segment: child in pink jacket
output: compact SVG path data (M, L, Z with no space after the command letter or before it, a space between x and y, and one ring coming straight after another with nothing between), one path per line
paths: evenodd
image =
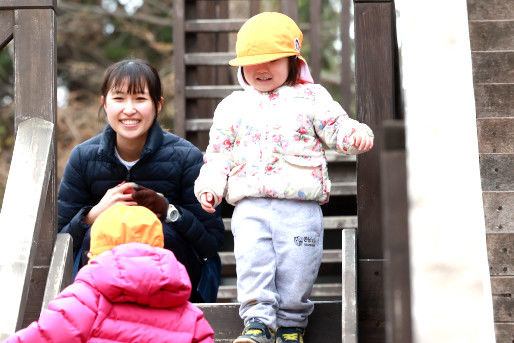
M187 301L191 292L191 283L184 266L178 262L172 252L163 248L164 241L161 222L152 211L140 206L115 205L100 215L94 223L91 230L91 246L89 264L80 270L73 284L64 289L48 306L41 314L40 319L8 339L4 343L23 342L149 342L156 343L163 342L186 343L197 342L206 343L213 342L214 332L199 309Z

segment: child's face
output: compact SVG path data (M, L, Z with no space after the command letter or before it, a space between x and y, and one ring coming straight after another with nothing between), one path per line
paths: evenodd
M243 69L246 81L257 90L261 92L267 92L272 91L284 84L287 79L289 71L289 67L288 58L287 57L264 63L253 65L244 66Z

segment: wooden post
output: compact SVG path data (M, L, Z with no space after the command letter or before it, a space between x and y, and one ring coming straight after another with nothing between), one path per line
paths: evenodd
M250 0L250 16L253 16L259 13L260 13L260 0Z
M47 216L49 204L44 202L50 192L50 177L55 174L50 172L53 165L52 149L54 124L39 118L33 118L20 124L16 139L0 217L0 274L0 278L3 282L2 291L0 295L0 302L2 306L0 313L0 341L8 337L18 330L24 327L23 323L28 306L33 306L34 300L30 298L33 292L31 280L33 266L41 259L40 254L39 239L44 234L43 230L48 228L45 218ZM42 292L35 295L41 306Z
M381 125L383 120L393 118L395 105L394 59L394 43L393 28L394 6L392 1L384 1L354 0L355 41L356 45L356 105L357 119L369 125L375 133L375 145L372 151L358 157L357 166L358 233L358 257L359 261L358 294L359 320L359 338L364 342L383 342L385 338L385 325L382 278L384 258L382 244L382 230L381 219L382 215L380 173L380 153L383 149L381 141Z
M298 19L298 1L296 0L281 0L281 12L285 14L295 21L296 23Z
M45 119L54 125L56 121L56 32L55 1L49 1L24 0L16 1L16 5L26 5L28 9L15 9L14 14L14 53L15 95L14 99L15 109L15 131L21 122L34 117ZM37 253L34 264L31 287L29 294L25 319L25 323L31 322L39 316L42 301L44 285L48 271L52 251L57 231L57 201L56 154L55 131L52 136L52 142L50 167L51 173L49 179L45 210L43 215L41 232L39 236Z
M321 73L321 39L320 35L321 29L321 0L310 0L310 56L309 65L311 73L315 83L320 83L321 79L320 77Z
M184 62L185 48L185 13L184 0L174 0L173 16L173 42L174 52L173 50L174 76L174 133L181 137L185 137L185 105L186 101L185 96L185 66Z

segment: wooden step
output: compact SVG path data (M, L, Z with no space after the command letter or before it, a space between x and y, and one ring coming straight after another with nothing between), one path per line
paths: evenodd
M215 33L224 32L237 32L243 24L247 19L237 18L239 19L205 19L185 20L185 31L188 32L217 32Z
M236 52L209 52L207 53L203 52L201 53L189 53L184 55L184 63L187 65L209 65L222 66L226 66L230 60L236 57Z
M332 182L331 187L330 195L356 195L357 193L357 182L355 181L352 181L348 182Z
M328 162L356 162L356 155L345 155L335 152L337 151L331 150L327 150L325 151L325 155L326 157Z
M304 337L306 342L313 343L341 342L342 328L341 330L342 306L341 301L320 301L313 304L315 304L313 313L309 317L309 323ZM210 304L196 304L204 313L205 317L212 327L215 333L215 342L220 343L231 343L234 339L240 335L244 324L239 316L239 304L235 303L212 303Z
M242 90L242 87L238 85L211 85L207 86L185 86L185 96L188 98L224 98L232 93L233 91Z
M341 250L339 249L325 249L324 251L323 249L322 263L341 263L342 259L341 258ZM219 252L220 258L223 266L224 265L235 265L235 259L234 254L235 253L226 251L224 252Z
M324 216L323 219L324 230L340 230L348 228L357 228L357 216ZM231 218L224 218L223 220L225 227L226 232L231 230Z
M337 298L341 297L342 291L342 287L341 283L316 283L313 287L310 297L313 298L326 297ZM233 300L237 299L237 290L236 285L220 285L218 291L217 299L222 300Z

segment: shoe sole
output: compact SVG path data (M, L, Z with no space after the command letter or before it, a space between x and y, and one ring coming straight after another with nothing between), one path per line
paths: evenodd
M232 342L234 343L258 343L258 342L249 338L237 338L237 339Z

